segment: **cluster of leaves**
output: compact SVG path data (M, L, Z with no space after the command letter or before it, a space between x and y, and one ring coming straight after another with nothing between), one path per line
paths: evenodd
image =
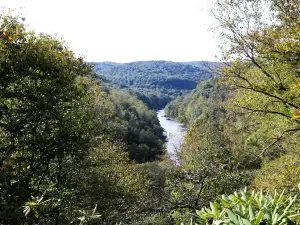
M137 90L139 91L135 91L135 93L139 100L140 100L145 104L151 109L155 109L155 110L164 108L173 98L174 97L167 94L164 94L159 91L151 91L150 93L146 93L146 92L142 90ZM132 90L131 88L130 90Z
M223 71L222 81L236 90L232 99L231 106L245 112L263 115L265 119L261 121L262 125L266 124L270 136L274 137L266 142L271 146L275 145L290 134L290 139L299 137L299 122L297 118L297 111L300 106L298 90L295 86L298 80L299 60L299 48L300 44L299 37L299 1L268 0L254 1L251 2L247 1L240 0L233 2L227 1L223 2L217 1L219 8L214 12L219 22L227 49L224 53L224 59L233 61ZM294 116L294 120L290 119Z
M252 183L252 187L257 189L270 190L281 190L286 189L292 192L299 192L300 184L299 178L300 176L300 158L299 153L291 153L283 156L279 158L265 164L257 175Z
M296 196L292 197L291 195L285 195L284 190L280 195L276 192L273 194L263 194L263 192L252 192L252 195L245 190L238 193L236 192L228 196L222 195L222 198L218 201L210 202L210 208L204 208L201 210L196 212L196 219L197 224L211 224L215 223L222 224L247 225L272 224L296 224L295 219L300 216L296 203Z

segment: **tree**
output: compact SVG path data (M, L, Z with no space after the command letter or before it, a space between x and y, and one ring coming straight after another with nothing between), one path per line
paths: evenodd
M8 224L23 224L26 220L22 214L22 205L32 200L31 196L44 198L52 201L55 206L51 209L52 223L59 224L61 208L67 205L68 193L72 189L65 179L67 172L66 167L76 163L88 154L88 150L92 143L93 138L101 131L100 120L101 114L95 115L94 105L95 93L99 92L93 80L92 68L84 62L82 58L75 56L73 52L69 50L66 43L53 37L43 34L37 34L26 30L21 17L1 14L0 19L1 34L0 41L0 156L1 171L0 176L0 213L1 223ZM36 222L39 216L27 217L29 224Z
M230 143L212 122L210 118L200 118L190 127L185 139L185 143L179 155L180 165L176 168L174 173L169 182L171 189L170 203L174 209L187 209L191 211L194 211L208 204L208 202L217 196L234 190L246 184L251 178L250 174L245 171L241 170L237 167L237 163L232 156L229 147L230 147Z
M280 158L267 163L263 166L257 175L252 183L252 187L256 189L269 190L283 190L285 189L291 192L299 192L300 190L299 175L300 177L300 165L299 167L300 160L299 153L293 154L284 155Z
M131 221L137 217L141 207L143 208L146 195L149 181L142 169L129 159L128 154L124 150L124 144L118 143L111 144L112 140L104 137L94 150L90 152L89 157L78 163L81 165L68 172L69 182L76 183L77 187L72 198L72 203L69 207L74 208L73 212L78 210L92 211L96 204L97 206L97 213L102 216L97 220L99 221L108 223L125 222ZM73 213L72 217L76 218Z
M239 111L247 112L253 115L264 115L264 121L260 120L261 126L261 134L268 133L269 138L264 145L265 145L257 155L256 159L264 155L271 147L278 146L280 141L289 135L290 146L294 145L296 140L299 136L300 126L297 117L293 120L291 119L295 114L300 106L299 94L297 88L293 88L298 81L299 69L299 50L300 43L299 22L299 0L288 1L282 0L258 0L252 1L244 0L222 1L217 0L215 3L215 8L212 12L218 22L223 42L223 59L227 61L227 66L222 73L223 82L229 85L234 91L234 98L230 101L231 108L238 108Z

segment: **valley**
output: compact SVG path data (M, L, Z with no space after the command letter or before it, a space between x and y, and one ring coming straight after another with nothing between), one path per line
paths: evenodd
M204 80L212 78L215 75L214 70L220 67L222 63L204 61L194 62L181 62L159 61L141 61L137 62L125 63L101 62L90 62L90 64L94 66L96 72L99 77L104 79L104 82L111 86L112 85L116 85L123 89L129 89L138 93L138 97L149 107L152 109L160 109L164 108L166 104L176 97L186 94L196 87L198 83Z
M161 60L138 61L127 63L89 61L69 47L67 40L30 29L23 16L11 10L1 9L0 19L0 225L63 225L67 224L78 225L132 225L212 225L217 224L240 225L295 225L300 223L300 155L299 147L300 133L300 33L299 0L263 0L259 1L239 0L226 1L216 0L211 9L216 20L216 34L220 35L219 40L221 62L198 61L176 62ZM133 17L130 24L117 20L113 26L106 20L111 31L106 33L113 44L122 43L128 47L128 26L140 19ZM78 32L83 47L98 28L96 23L82 38ZM119 12L114 4L109 15L136 7L126 7L129 1L124 2ZM170 19L161 32L173 27L178 35L183 31L177 28L181 23L169 25ZM110 32L116 30L120 22L125 40L121 34L113 38ZM139 27L135 26L131 32L142 29L149 36L147 23ZM123 51L107 48L112 51L108 58ZM170 2L165 13L172 9L174 3ZM191 29L185 29L185 36L189 37ZM160 3L153 8L154 12L160 8ZM176 53L177 47L175 43L171 48ZM67 14L71 10L63 9L63 15ZM152 23L153 11L148 21ZM80 13L80 21L86 18ZM71 18L68 23L75 23Z

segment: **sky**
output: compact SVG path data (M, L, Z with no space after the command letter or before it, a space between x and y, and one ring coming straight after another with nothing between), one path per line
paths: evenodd
M128 62L146 60L189 61L198 61L202 60L215 61L214 55L218 54L216 37L209 29L210 24L214 22L207 11L210 6L211 0L50 0L10 0L8 1L0 0L0 6L13 8L18 7L22 7L22 12L25 13L26 21L31 29L53 35L57 35L67 41L69 46L76 54L80 54L85 56L86 61L94 61L99 62L103 61Z

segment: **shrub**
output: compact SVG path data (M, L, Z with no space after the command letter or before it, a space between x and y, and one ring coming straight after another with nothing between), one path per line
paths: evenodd
M258 192L253 191L252 194L248 193L246 188L245 190L239 193L236 192L228 196L223 195L221 199L210 203L210 208L204 208L201 210L196 212L196 222L200 224L217 224L252 225L263 225L270 224L275 225L280 224L296 224L295 220L299 215L299 209L295 206L296 196L286 195L284 191L280 194L276 192L273 194L264 194L262 191Z

